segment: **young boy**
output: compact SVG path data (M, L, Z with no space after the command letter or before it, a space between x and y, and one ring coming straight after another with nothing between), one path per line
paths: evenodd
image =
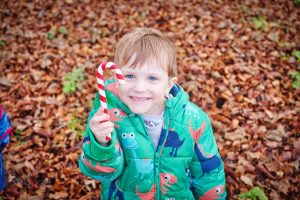
M99 95L97 94L94 103L94 108L89 115L87 131L83 141L82 153L79 159L79 166L82 172L88 176L98 180L102 183L101 199L171 199L226 199L224 168L219 153L208 116L199 108L189 101L189 96L176 82L177 71L175 49L171 42L159 30L147 28L138 28L124 35L116 46L115 55L115 63L120 67L125 78L125 84L119 86L114 79L106 82L106 91L109 115L104 114L99 104ZM112 138L108 143L104 138L111 133Z
M6 184L6 180L5 171L4 165L2 157L2 152L7 144L8 144L9 140L10 133L12 129L10 125L10 122L7 116L1 106L0 104L0 191L3 190Z

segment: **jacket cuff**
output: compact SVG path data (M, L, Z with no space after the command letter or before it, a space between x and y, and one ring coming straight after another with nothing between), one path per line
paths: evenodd
M102 146L96 139L93 134L91 130L89 130L90 132L90 144L91 156L95 158L100 161L101 160L106 160L112 158L116 150L115 147L116 138L116 134L114 130L111 135L112 137L110 142L109 142L107 146Z

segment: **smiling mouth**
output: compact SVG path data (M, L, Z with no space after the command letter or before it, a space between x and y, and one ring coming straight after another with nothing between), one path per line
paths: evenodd
M141 97L129 96L130 98L131 99L135 101L145 101L151 99L146 97Z

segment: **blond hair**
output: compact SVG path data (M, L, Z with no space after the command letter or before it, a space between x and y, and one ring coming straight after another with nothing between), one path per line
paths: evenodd
M114 61L121 69L123 65L128 65L131 67L135 67L143 65L151 59L156 60L158 66L164 70L168 73L169 77L177 77L176 52L174 46L171 42L163 33L156 29L150 28L136 28L124 35L120 40L116 46L115 51L115 56Z

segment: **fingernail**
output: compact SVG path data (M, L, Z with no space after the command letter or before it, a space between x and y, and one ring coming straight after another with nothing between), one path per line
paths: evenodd
M106 141L110 141L112 139L108 136L106 136L105 139Z

